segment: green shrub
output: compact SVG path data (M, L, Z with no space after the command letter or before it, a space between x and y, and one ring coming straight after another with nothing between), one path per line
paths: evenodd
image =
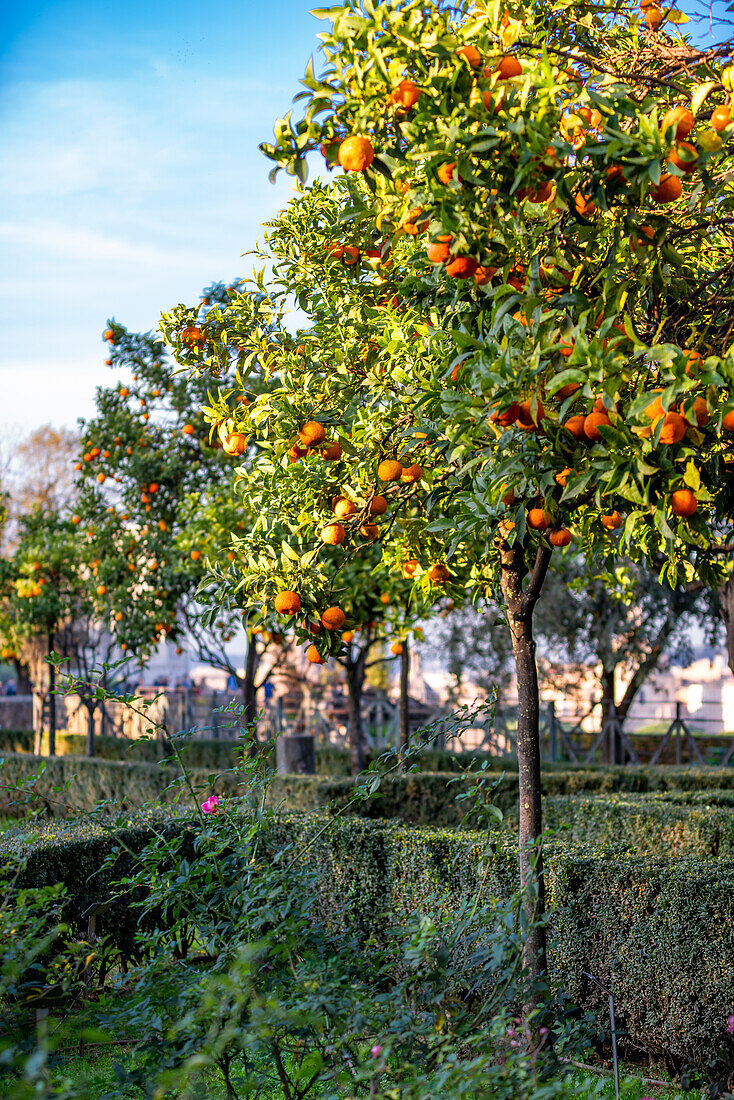
M34 745L34 734L32 730L22 730L0 729L0 756L9 753L28 753L33 751Z

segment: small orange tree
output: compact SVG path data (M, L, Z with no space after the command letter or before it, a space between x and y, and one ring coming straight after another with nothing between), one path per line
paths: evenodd
M312 328L285 352L278 369L282 386L248 408L240 427L273 453L272 491L287 494L294 527L320 539L327 508L316 479L292 474L284 458L288 448L316 446L310 423L315 422L347 452L349 480L365 501L353 533L366 521L371 495L388 486L381 532L390 533L397 515L416 509L409 537L443 570L464 556L475 583L500 589L512 637L519 695L520 861L529 918L542 913L541 806L537 676L532 618L553 554L573 541L601 561L616 542L633 558L664 562L665 577L717 577L716 552L726 546L732 514L727 433L733 428L731 317L730 73L717 62L727 47L698 49L675 32L676 12L649 2L640 13L614 1L600 5L480 2L471 10L438 2L364 5L353 0L324 12L323 72L305 74L302 121L281 120L266 154L303 180L308 152L319 150L346 175L307 192L280 217L269 233L276 282L311 318ZM535 921L524 948L531 974L545 969L543 930ZM384 538L383 555L388 564L401 558L401 541ZM421 480L405 489L400 474L418 464Z

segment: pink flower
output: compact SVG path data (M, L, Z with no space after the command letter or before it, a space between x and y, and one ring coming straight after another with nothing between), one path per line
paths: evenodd
M371 1054L373 1058L379 1057L382 1052L382 1045L376 1045L371 1048Z
M734 1015L730 1015L727 1020L727 1030L729 1034L734 1034Z
M218 797L215 795L211 795L207 800L203 802L201 809L204 814L213 814L218 812L220 808L220 803Z

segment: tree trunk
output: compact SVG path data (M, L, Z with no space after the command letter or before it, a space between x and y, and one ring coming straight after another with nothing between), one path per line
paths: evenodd
M362 693L365 675L365 651L361 650L356 660L348 659L346 666L346 677L348 693L348 738L350 754L350 771L353 776L357 775L364 769L364 754L361 709Z
M94 757L96 753L95 750L95 705L85 704L87 711L86 757Z
M602 695L602 729L606 728L609 721L615 717L615 666L610 667L602 667L601 679ZM603 744L603 759L605 764L617 763L621 762L619 738L615 728L610 740L609 736L605 737Z
M48 756L55 756L56 724L55 690L56 688L56 669L54 664L50 663L48 666L49 670L49 731ZM48 653L49 657L53 653L54 641L54 632L50 629L48 635Z
M32 691L30 673L28 665L17 658L13 660L16 677L16 695L29 695Z
M400 753L401 757L408 751L410 740L409 691L410 657L408 638L402 642L402 649L400 657L400 685L399 708L399 725Z
M258 652L255 638L248 633L248 645L243 679L242 683L243 717L244 723L252 735L253 742L257 740L257 729L256 724L258 717L258 711L256 694L255 679L258 663Z
M518 699L517 748L519 779L519 847L520 881L523 894L523 909L528 925L523 946L523 964L531 986L526 1002L526 1013L537 1006L537 991L532 987L547 973L546 937L544 921L545 899L541 840L542 826L540 737L539 732L539 694L532 621L534 608L541 591L552 552L546 547L539 547L533 572L523 592L523 581L527 574L524 547L500 541L501 571L501 585L506 604L516 670Z

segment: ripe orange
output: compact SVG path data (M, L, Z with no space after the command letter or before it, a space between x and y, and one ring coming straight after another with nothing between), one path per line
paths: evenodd
M388 507L388 503L385 497L381 495L375 495L369 505L369 516L379 516L384 515Z
M327 524L321 531L320 536L321 540L326 544L331 545L339 545L343 543L346 535L344 527L338 523Z
M674 444L680 442L685 436L687 425L683 416L676 412L668 412L664 417L659 439L660 443L667 444Z
M542 508L530 508L527 513L527 524L530 529L542 531L545 530L550 526L551 520L550 514Z
M679 141L687 137L691 132L695 125L695 118L692 112L687 108L683 106L678 106L668 110L664 116L660 127L665 135L669 130L674 128L673 137Z
M106 479L106 475L104 473L100 473L97 475L97 479L100 483L104 483Z
M730 107L725 105L721 105L716 107L712 113L710 121L712 127L715 131L720 133L729 125L731 120L730 113Z
M474 281L476 286L483 286L488 284L497 272L497 267L479 265L474 274Z
M99 596L103 596L106 595L108 590L106 585L101 584L97 586L96 591Z
M354 135L347 138L341 142L338 152L338 162L347 171L360 172L370 166L374 157L374 150L371 142L367 137Z
M667 174L661 175L661 177L658 185L652 189L651 194L653 201L659 204L665 204L676 201L682 195L682 183L679 177Z
M226 558L231 562L235 561L236 559L236 553L233 551L228 551L226 555Z
M192 424L188 423L182 428L182 434L189 435L193 435L195 431L195 427Z
M202 553L200 550L195 550L190 551L190 556L191 560L196 561L200 560Z
M321 616L321 622L326 630L340 630L343 626L345 622L345 614L343 610L337 607L330 607L325 610Z
M530 398L518 404L518 415L516 423L519 428L528 431L534 431L543 432L542 421L546 416L544 408L540 402L536 400L536 407L535 414L533 414L533 402Z
M569 529L561 528L551 532L549 539L550 544L556 547L564 547L569 545L572 540L572 535Z
M689 173L695 170L698 157L698 151L696 147L688 142L678 142L667 158L669 163L671 163L681 171L685 173Z
M308 421L303 425L299 431L299 438L302 444L307 447L314 447L319 446L325 441L326 435L325 429L319 422L313 421Z
M573 437L578 440L584 440L587 438L585 432L585 423L586 417L582 415L575 415L566 420L563 426L568 430Z
M409 559L404 562L402 566L402 575L404 579L413 579L415 576L419 567L419 562L414 559Z
M115 335L113 330L109 328L103 333L103 338L104 340L113 344L115 343Z
M645 23L648 28L653 31L657 31L664 18L663 14L660 8L652 6L648 6L645 10Z
M505 409L500 412L497 408L490 416L490 420L498 424L503 427L508 427L515 423L520 415L521 411L519 403L513 402Z
M356 513L357 509L356 505L351 501L344 497L340 497L336 501L333 508L334 514L340 519L346 518Z
M432 584L437 585L442 585L448 582L450 578L450 574L447 566L442 563L437 563L428 568L428 575Z
M423 471L421 466L417 464L414 464L406 468L403 468L401 475L401 481L408 483L412 483L419 482L423 476Z
M292 463L297 461L308 453L308 449L294 445L286 451L289 461Z
M635 233L631 234L629 238L630 247L636 251L652 246L655 236L655 232L654 228L648 225L641 225Z
M624 524L624 518L618 511L614 510L611 514L603 515L601 517L601 523L605 530L615 530L621 528Z
M452 182L456 165L456 161L454 161L440 166L437 171L437 176L439 181L447 185Z
M527 196L530 201L536 203L541 203L546 202L551 198L554 193L554 184L549 180L540 184L538 187L530 189Z
M129 388L124 386L119 389L120 396L125 397L129 395Z
M182 333L182 341L185 346L190 347L201 347L205 343L206 337L202 329L197 326L187 326Z
M390 650L394 655L398 656L402 655L403 649L403 645L399 642L395 642L391 645Z
M482 63L482 57L477 48L471 45L467 45L459 48L456 52L456 56L462 58L473 68L479 67Z
M409 109L417 103L423 91L413 81L405 79L401 81L391 93L390 98L393 103L397 104L406 109Z
M74 515L71 519L72 524L77 525L81 522L81 517L78 515Z
M340 459L343 453L341 444L337 441L329 444L321 450L321 456L324 460L329 461Z
M522 65L518 59L512 56L503 56L496 65L493 71L497 73L499 80L506 80L521 75L523 71Z
M361 535L366 539L373 540L377 538L379 534L379 527L375 524L367 523L360 526L359 530Z
M451 278L464 279L473 277L478 267L478 262L473 258L469 256L456 256L447 263L446 272Z
M123 613L118 611L119 612L116 612L114 617L115 621L119 622L122 621L123 617Z
M354 631L345 631L342 635L342 639L346 644L350 644L353 640L354 636Z
M734 409L727 412L724 416L722 420L722 428L728 431L734 432Z
M439 264L448 262L450 258L450 247L452 239L451 235L442 235L435 240L428 243L426 247L426 254L429 261L435 264Z
M301 608L301 601L298 594L289 590L285 590L278 593L274 600L274 608L277 613L287 615L297 614Z
M708 404L703 397L697 397L694 401L691 410L697 427L704 427L708 421L710 416Z
M317 636L323 633L323 627L320 621L314 621L312 622L307 622L306 626L309 633L314 636Z
M317 647L313 644L309 646L306 656L309 663L320 664L326 663L319 653Z
M555 475L555 480L557 484L563 488L566 486L569 477L572 472L572 468L566 467Z
M238 432L234 432L228 434L222 444L222 448L225 453L231 456L242 456L246 451L247 447L248 437L242 433Z
M401 477L403 470L401 464L395 460L385 459L379 465L377 471L377 475L380 480L388 482L397 480Z
M696 351L687 349L683 349L682 354L686 355L686 360L685 373L690 376L693 372L694 368L697 368L702 359L701 354Z
M608 412L604 409L602 410L596 410L586 417L584 423L584 432L586 436L590 441L595 442L603 441L603 437L599 429L600 426L610 426L611 424Z
M685 517L690 517L696 511L698 502L693 492L689 489L681 489L673 492L670 499L671 509L674 515Z
M590 198L579 193L574 198L574 207L577 213L584 219L589 220L593 217L597 209L595 204Z

